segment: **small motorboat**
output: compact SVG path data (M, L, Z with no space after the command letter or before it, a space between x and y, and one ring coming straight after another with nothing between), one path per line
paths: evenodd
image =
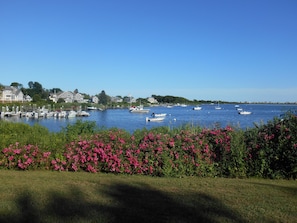
M200 106L197 106L193 107L193 110L201 110L203 108Z
M253 112L247 111L242 111L244 110L237 112L241 115L249 115Z
M152 115L150 116L155 117L164 117L168 114L166 113L152 113Z
M143 106L132 106L134 107L130 107L129 111L132 113L147 113L151 110L147 109L144 109Z
M146 122L159 122L164 120L165 118L165 116L161 117L146 117Z

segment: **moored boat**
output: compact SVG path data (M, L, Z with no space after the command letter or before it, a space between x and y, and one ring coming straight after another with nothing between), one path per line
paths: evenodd
M134 106L130 107L129 111L132 113L147 113L151 110L147 109L144 109L143 106L139 105L141 106Z
M98 110L98 108L94 106L89 106L88 105L87 110Z
M220 105L219 106L219 101L215 107L216 110L221 110L222 109Z
M77 112L73 110L71 110L68 112L67 113L66 117L69 118L73 118L77 116Z
M165 118L165 116L160 116L162 117L146 117L146 122L159 122L164 120Z
M242 111L244 110L237 112L241 115L249 115L253 112L247 111Z
M197 106L193 107L193 110L201 110L203 108L200 106Z
M168 113L152 113L152 117L165 117L167 114Z
M85 111L78 111L76 115L77 116L82 117L86 117L90 116L90 113L89 113Z

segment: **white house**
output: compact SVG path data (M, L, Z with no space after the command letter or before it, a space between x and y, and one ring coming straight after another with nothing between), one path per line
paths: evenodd
M158 102L155 98L151 97L149 97L147 98L148 102L150 102L152 104L157 104Z
M26 95L24 97L25 102L26 101L31 102L33 99L30 97L32 96Z
M99 98L96 96L92 96L91 99L91 103L93 103L98 104L99 102Z
M0 97L1 101L6 102L23 102L24 100L24 96L23 92L19 89L13 86L4 86L2 90L2 92L0 92Z
M84 99L83 95L79 93L77 93L75 94L74 92L73 97L73 102L76 101L79 103L82 103L86 102Z
M119 97L111 97L111 101L116 103L120 103L123 102L123 99Z
M62 92L51 94L49 97L49 99L56 103L59 99L63 99L66 103L70 103L75 102L75 101L79 103L84 103L88 101L86 100L85 100L82 94L78 93L74 93L70 91L65 91L67 92Z
M66 103L72 103L74 100L74 94L72 92L68 91L64 92L60 92L58 93L56 98L58 102L59 99L63 99Z
M51 93L49 97L49 99L55 103L57 103L58 99L58 98L56 93Z

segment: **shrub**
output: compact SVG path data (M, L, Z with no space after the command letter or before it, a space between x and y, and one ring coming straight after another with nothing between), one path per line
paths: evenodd
M8 169L19 169L23 170L36 169L49 169L50 157L51 153L49 152L43 152L39 151L38 146L32 145L23 145L23 146L18 143L15 143L6 148L2 149L3 156L2 160L0 162L0 166L6 167Z
M170 129L166 127L157 128L150 130L144 129L135 131L132 135L124 130L116 129L98 130L94 122L83 122L79 121L73 125L69 125L58 133L51 133L46 129L38 125L31 126L19 123L0 122L1 135L0 142L3 149L0 155L0 164L1 168L26 170L33 169L49 169L59 171L72 171L105 172L121 174L138 174L156 176L209 176L238 177L253 176L275 178L297 178L297 117L292 114L288 114L282 119L276 118L264 125L256 126L245 131L228 127L224 128L204 129L196 127L184 126L178 129Z
M0 130L1 134L0 141L0 149L8 147L12 144L18 143L20 145L38 145L38 149L45 152L50 150L53 154L57 150L64 150L65 141L65 137L61 137L60 133L53 133L48 131L48 129L40 125L36 124L32 126L24 123L15 123L3 121L0 121Z
M274 120L270 121L265 125L258 127L246 132L245 136L248 153L248 169L249 175L272 178L296 178L297 176L297 119L295 115L287 114L284 119L275 118Z

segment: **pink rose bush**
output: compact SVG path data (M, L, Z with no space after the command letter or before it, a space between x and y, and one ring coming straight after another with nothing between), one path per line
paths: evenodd
M84 171L94 173L101 172L119 174L137 174L155 176L213 176L236 177L257 176L275 178L297 178L297 119L295 115L287 119L271 121L266 125L246 130L235 130L231 127L212 129L183 129L176 132L145 131L132 135L123 130L117 129L106 130L82 136L75 140L70 140L64 148L51 151L60 151L53 153L39 149L38 145L22 145L18 143L13 144L3 149L0 155L0 168L21 170L42 169L57 171Z
M42 168L47 169L49 168L49 163L51 152L43 152L39 151L38 146L32 145L21 145L18 143L14 143L16 144L11 145L8 147L3 149L2 152L4 156L0 162L0 165L5 167L9 169L19 169L23 170L34 169L38 169Z
M297 178L297 116L289 113L283 120L275 119L256 129L251 129L250 131L246 131L245 136L245 142L247 149L247 154L246 161L248 169L247 171L250 176L254 176L274 178Z

